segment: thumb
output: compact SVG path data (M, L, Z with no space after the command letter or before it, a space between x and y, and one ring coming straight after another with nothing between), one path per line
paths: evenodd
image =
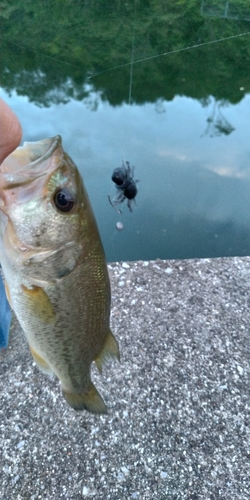
M0 165L4 159L18 146L21 140L22 136L22 129L19 120L15 114L4 101L0 97Z

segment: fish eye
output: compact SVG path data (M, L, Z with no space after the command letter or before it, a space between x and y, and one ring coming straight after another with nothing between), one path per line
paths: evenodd
M66 189L59 189L55 194L53 199L56 207L60 212L70 212L74 206L75 203L72 194Z

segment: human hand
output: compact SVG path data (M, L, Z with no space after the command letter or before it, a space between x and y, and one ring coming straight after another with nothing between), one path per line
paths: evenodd
M15 114L4 101L0 97L0 165L6 157L18 146L21 140L22 136L22 129L19 120Z
M20 123L16 115L0 97L0 165L6 157L19 145L22 135L22 131ZM6 297L5 290L1 275L0 276L0 350L7 347L8 343L8 338L11 320L11 311Z

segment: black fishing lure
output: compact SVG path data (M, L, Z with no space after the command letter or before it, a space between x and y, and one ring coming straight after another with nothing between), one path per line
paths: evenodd
M127 198L127 206L132 213L132 203L135 203L135 198L137 194L138 190L136 185L139 180L134 180L134 168L136 167L131 167L128 161L124 162L122 161L121 167L115 169L112 175L112 181L115 183L117 191L116 197L112 201L109 195L108 197L110 202L113 207L117 212L121 214L120 210L116 208L117 205L124 202Z

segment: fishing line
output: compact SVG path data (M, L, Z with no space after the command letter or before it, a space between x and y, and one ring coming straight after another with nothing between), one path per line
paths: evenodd
M129 106L131 103L132 83L133 77L133 72L134 54L135 36L136 15L136 0L135 0L134 5L134 19L133 28L132 39L131 58L130 78L129 89Z
M13 45L19 48L21 47L26 50L34 53L44 58L49 59L58 63L63 64L75 68L78 66L57 58L56 57L47 55L35 49L28 47L25 43L32 37L37 35L37 42L41 42L47 39L46 35L41 34L40 29L35 31L29 36L26 37L23 43L22 42L17 44L13 42ZM59 39L60 35L64 34L65 30L65 27L58 27L56 36L52 39L50 43L53 43ZM82 26L82 20L81 20L66 28L67 34L78 26ZM19 13L14 17L13 22L21 22L19 21L26 16L24 14L20 15ZM61 47L61 44L58 45Z
M239 33L239 34L208 41L181 48L168 51L158 54L134 60L135 46L136 15L136 0L135 0L134 9L134 18L132 39L131 58L129 62L120 64L95 73L87 76L85 81L88 81L98 76L114 70L131 66L130 74L129 89L129 104L131 104L133 75L134 64L138 64L144 62L174 54L210 45L245 36L250 35L250 31ZM28 46L24 43L31 37L31 35L23 43L13 44L19 48L21 47L28 51L36 54L41 57L62 65L66 65L73 68L79 67L77 65L53 56L51 56ZM58 40L60 34L63 34L65 27L60 27L53 41ZM74 23L74 25L67 28L67 33L81 24L81 21ZM19 15L18 15L13 18L16 19L24 17ZM41 40L45 39L43 35L37 38Z
M231 35L231 36L205 42L182 48L173 50L159 54L136 60L131 63L131 61L120 65L115 66L89 76L88 79L91 79L95 77L113 70L117 69L121 69L121 68L140 63L161 57L193 49L225 41L248 35L250 35L250 31L246 32L245 32L235 35Z
M250 31L245 32L218 39L200 43L178 49L176 49L147 57L134 60L135 31L135 17L134 20L133 35L132 44L131 59L129 62L114 66L111 67L88 76L87 81L98 76L114 70L119 69L126 67L131 66L130 78L129 95L129 104L131 101L132 79L133 77L133 68L134 64L138 64L144 62L169 55L182 52L189 50L198 48L217 43L220 43L228 40L250 35ZM32 48L28 47L23 43L18 44L19 49L21 47L29 51L39 55L45 58L58 63L73 67L77 67L77 65L67 62L69 61L62 60L56 57L45 54ZM135 2L135 16L136 14L136 0ZM74 28L79 24L81 23L75 23ZM62 34L63 29L58 31ZM57 37L53 40L58 39L58 33ZM68 29L74 29L72 27Z
M112 236L110 238L112 248L114 257L113 256L112 261L119 261L119 257L117 251L115 247L115 239L117 239L118 235L117 229L116 231L113 231Z
M49 56L41 52L34 49L28 47L22 44L15 44L15 46L21 47L40 56L51 60L57 62L61 64L63 64L76 68L77 66L77 65L69 63L69 62L64 61L52 56Z

